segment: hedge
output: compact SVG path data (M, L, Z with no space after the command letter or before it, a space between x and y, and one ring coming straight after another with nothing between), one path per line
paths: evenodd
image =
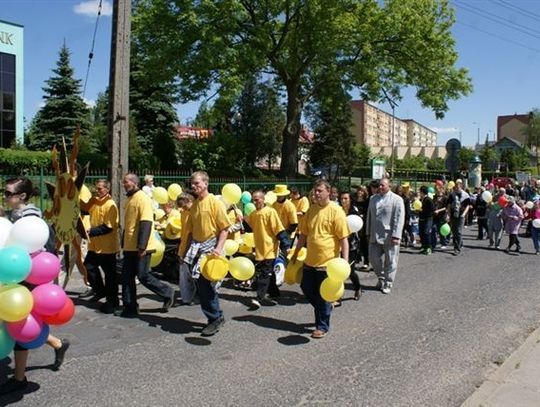
M32 151L21 149L10 149L0 148L0 172L7 174L24 174L30 172L34 173L39 172L40 168L49 168L51 165L51 152L49 151L41 152L43 151Z

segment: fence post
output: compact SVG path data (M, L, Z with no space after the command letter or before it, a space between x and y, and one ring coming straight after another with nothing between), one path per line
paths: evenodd
M43 211L43 195L44 191L43 189L44 185L44 181L43 179L44 175L43 168L44 167L40 166L40 180L39 184L40 196L40 210Z
M245 192L246 188L246 178L245 174L242 174L243 178L243 188L242 188Z

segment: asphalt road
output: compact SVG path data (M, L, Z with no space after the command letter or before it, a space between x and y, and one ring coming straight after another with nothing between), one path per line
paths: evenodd
M223 288L220 295L227 322L222 331L210 339L199 336L205 320L198 306L177 306L165 314L159 312L160 304L142 288L141 317L134 321L98 313L85 302L79 301L76 317L68 326L55 329L54 334L72 340L65 364L59 372L50 371L54 353L46 347L30 353L28 377L31 383L26 393L0 398L0 405L14 403L26 406L166 406L290 406L313 405L362 406L458 406L483 382L485 374L496 368L539 324L540 258L534 255L530 238L522 238L525 254L518 256L487 249L487 241L475 241L476 226L466 230L465 250L459 258L439 251L428 257L416 254L416 250L402 251L396 284L390 296L373 290L377 278L371 273L359 273L365 289L359 302L351 301L352 291L346 290L344 305L333 312L331 332L324 339L314 340L309 337L313 321L312 308L299 296L299 286L284 286L280 305L249 312L246 298L249 293ZM11 373L12 363L6 358L0 365L0 381ZM73 293L83 291L79 281L71 286Z

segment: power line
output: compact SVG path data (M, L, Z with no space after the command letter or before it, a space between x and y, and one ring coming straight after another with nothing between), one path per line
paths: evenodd
M83 98L84 98L86 90L91 64L92 62L96 36L102 9L102 0L100 0L98 7L98 11L92 39L91 48L90 52L89 53L89 57L86 75L84 83L83 92Z
M530 18L536 21L540 21L540 14L537 14L529 10L524 9L520 7L510 3L504 0L493 0L496 2L502 7L519 13L520 14Z
M456 21L456 23L486 34L499 39L513 44L524 48L537 53L540 53L540 50L535 48L530 47L524 44L510 39L505 37L479 28L473 25L468 24L460 21Z
M456 5L464 10L496 23L502 25L520 32L527 35L531 36L535 38L540 38L540 32L530 28L510 21L500 17L493 13L491 13L470 5L462 3L458 0L453 0Z

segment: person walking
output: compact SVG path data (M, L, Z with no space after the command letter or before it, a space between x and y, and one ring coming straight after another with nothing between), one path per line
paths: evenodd
M159 296L163 302L163 311L167 312L174 302L175 296L173 288L159 280L150 273L150 262L152 253L155 252L158 243L153 231L153 214L152 201L139 187L139 177L133 173L127 173L123 179L123 184L127 197L124 214L122 247L124 255L122 273L122 308L115 311L115 315L126 318L137 318L138 312L136 285L135 277L147 288Z
M370 262L378 279L378 286L384 294L389 294L396 278L400 244L405 218L405 211L403 199L398 195L392 192L389 178L384 178L380 180L378 194L371 197L368 209L366 226L366 232L369 242L369 252Z
M290 262L295 262L299 252L303 247L307 246L307 254L304 262L301 288L304 294L314 309L315 317L315 330L311 333L311 338L318 339L325 337L330 328L330 320L332 305L321 297L320 290L321 284L327 276L326 265L329 261L340 256L349 261L348 237L350 233L345 214L339 206L330 200L331 186L326 180L318 180L314 185L314 204L310 206L300 226L300 236Z
M509 241L508 246L505 250L506 253L509 253L511 249L515 244L515 252L519 254L521 250L521 246L518 238L518 234L521 223L524 217L522 209L515 203L515 198L512 196L508 196L507 199L508 202L506 207L503 210L502 216L504 221L504 227L505 231L509 234Z
M454 255L457 255L461 254L463 244L462 239L464 224L466 218L470 207L470 198L468 193L463 190L463 184L460 178L455 183L453 190L449 195L447 213L448 211L449 217L454 249Z
M210 281L201 273L200 264L203 255L211 255L222 256L224 245L228 235L231 223L226 213L225 207L219 199L208 191L209 176L205 171L195 171L191 177L191 186L196 198L190 210L190 215L187 222L189 244L185 253L181 253L184 263L188 265L196 282L201 308L208 321L202 332L202 336L211 336L217 333L225 323L223 313L220 307L217 291L219 283Z
M531 219L532 217L531 225L532 223L531 232L531 236L535 250L535 255L540 255L540 227L535 226L535 221L540 222L540 199L536 199L534 202L534 206L531 212Z
M422 206L419 212L419 232L421 244L421 249L420 253L425 255L429 255L432 253L432 249L431 232L433 224L434 205L433 200L429 197L428 192L428 188L424 185L422 185L419 190L420 194L420 199Z
M351 271L349 278L353 285L354 294L353 298L356 302L360 299L361 293L361 287L359 277L355 269L356 260L358 256L357 253L359 249L359 243L360 241L358 233L351 233L348 238L349 248L349 260L351 267ZM361 216L360 215L359 209L355 206L351 200L351 196L349 192L341 192L339 200L342 208L346 216L351 215Z

